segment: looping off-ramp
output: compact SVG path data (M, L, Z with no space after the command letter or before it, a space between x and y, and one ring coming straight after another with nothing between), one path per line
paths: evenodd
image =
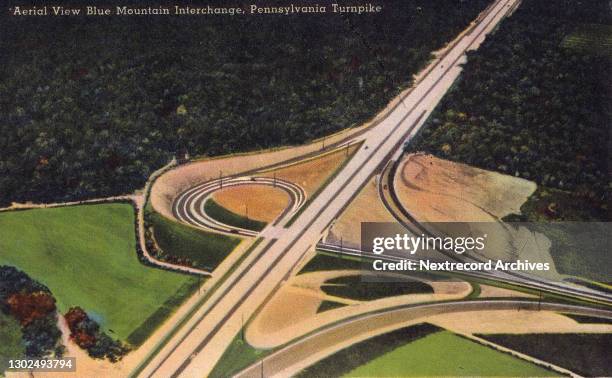
M290 200L288 205L272 224L275 225L295 214L304 203L306 198L304 190L299 186L291 182L276 178L256 177L238 177L234 178L222 178L205 182L189 189L180 194L173 203L173 214L178 220L197 227L223 233L237 234L244 236L256 236L259 232L225 224L211 217L205 210L206 201L217 191L230 187L250 185L262 185L275 187L285 191L289 196Z

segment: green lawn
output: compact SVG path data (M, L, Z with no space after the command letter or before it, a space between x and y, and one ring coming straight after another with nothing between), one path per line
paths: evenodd
M362 260L356 257L344 256L326 252L317 251L317 254L300 270L299 274L318 271L339 270L358 270L362 269Z
M572 319L579 323L584 324L612 324L612 319L582 315L580 315L565 313L561 315L563 315Z
M321 302L321 303L317 309L317 313L319 313L338 308L346 306L346 304L333 301L325 300Z
M113 337L125 340L167 301L181 301L187 294L185 287L193 284L195 277L148 267L139 262L135 249L136 241L134 233L134 214L132 206L125 204L102 204L96 205L43 209L0 213L0 265L14 265L47 286L56 298L59 309L64 313L70 306L82 306Z
M196 291L203 283L204 277L201 277L200 280L194 279L188 281L183 285L179 289L173 296L168 297L146 320L141 323L139 327L133 330L128 337L126 341L132 345L141 345L155 329L179 307L183 303L184 299Z
M247 218L241 215L235 213L223 207L211 199L208 199L204 205L204 210L209 216L218 221L227 225L250 230L257 231L261 231L266 227L267 223Z
M612 377L611 353L612 339L612 334L608 333L596 334L570 334L566 333L562 334L548 333L544 334L499 334L479 335L483 338L508 348L563 367L582 376L597 377Z
M447 331L440 331L402 346L367 363L351 371L347 376L356 377L392 376L396 377L407 376L517 376L553 376L557 375L550 371L530 363L471 341Z
M252 363L268 354L272 350L263 350L257 349L251 346L245 341L243 341L242 330L233 340L226 350L209 375L209 378L222 378L229 377L234 373L238 372L252 364Z
M0 377L8 367L7 359L12 358L14 359L23 357L25 353L25 348L22 342L22 335L21 328L18 322L11 317L5 314L0 311Z
M343 376L357 368L370 362L393 351L401 346L441 330L442 329L429 324L423 323L392 331L349 346L303 370L296 375L297 378L326 378Z
M166 254L178 257L186 257L195 264L195 267L212 271L233 251L236 246L240 243L241 239L224 235L206 232L199 230L177 222L172 221L155 212L152 212L147 216L153 227L155 238L159 246Z
M433 293L433 288L426 283L409 279L399 280L395 277L393 280L385 279L383 275L376 277L365 277L361 275L352 275L333 278L325 281L321 288L326 294L356 300L373 300L393 296L412 294L418 294Z

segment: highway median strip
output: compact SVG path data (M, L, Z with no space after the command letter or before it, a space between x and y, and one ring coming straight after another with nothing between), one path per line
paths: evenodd
M234 264L231 269L226 272L207 292L202 298L197 301L190 310L177 324L153 349L129 376L134 377L138 376L161 350L195 314L197 311L215 292L239 266L259 245L264 239L262 238L258 238L253 243L240 257Z

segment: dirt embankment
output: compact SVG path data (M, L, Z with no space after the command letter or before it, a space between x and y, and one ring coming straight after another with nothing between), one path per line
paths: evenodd
M395 179L395 186L399 198L405 208L422 222L495 222L507 215L519 212L521 206L536 189L536 184L530 181L515 177L485 170L423 154L411 154L405 158Z
M330 279L364 273L357 270L342 270L338 271L323 271L307 273L292 277L288 282L284 284L247 327L246 334L247 341L252 345L261 348L270 348L278 346L307 333L341 319L368 312L405 304L458 299L465 297L472 291L471 285L466 282L460 281L455 282L445 281L434 282L424 281L432 287L435 292L427 294L413 294L394 296L368 301L361 301L331 296L321 290L321 285ZM318 308L324 300L342 303L343 307L317 313Z
M332 226L325 240L328 243L339 244L342 237L342 244L348 247L360 248L361 244L361 222L395 222L393 216L387 211L378 195L376 178L372 178L365 186L362 190Z
M214 193L212 197L219 205L235 213L268 223L273 220L288 206L289 198L286 192L280 189L269 186L251 185L243 185L221 189ZM359 145L355 144L347 149L343 148L308 159L274 169L263 171L252 175L258 177L274 178L291 182L300 186L307 196L312 194L324 183L326 179L348 159Z
M354 145L331 152L318 157L277 169L267 171L257 175L261 177L274 178L274 177L288 181L298 185L304 190L307 196L311 195L324 183L326 179L338 169L351 155L359 146L355 143Z
M269 186L253 185L244 185L225 188L214 193L212 197L217 204L234 213L256 220L266 222L270 222L277 218L287 206L289 201L289 197L287 193L281 189Z
M544 235L530 230L523 225L511 225L502 221L503 216L519 212L522 205L537 188L536 184L527 180L445 160L427 154L412 154L405 157L394 180L394 185L401 204L418 222L448 222L448 224L429 224L440 234L458 237L486 235L485 249L480 252L471 252L474 256L484 260L490 259L507 261L528 260L533 263L549 263L550 271L533 271L533 273L552 279L560 279L550 253L551 241Z
M518 334L541 333L605 333L612 332L612 325L604 324L581 324L563 315L554 312L546 311L489 310L491 311L479 311L476 317L474 313L466 312L452 313L435 315L428 318L428 322L459 333L470 334L492 334L503 333Z
M518 298L523 297L530 298L534 298L537 296L530 294L526 293L508 289L488 285L480 284L481 291L478 298Z

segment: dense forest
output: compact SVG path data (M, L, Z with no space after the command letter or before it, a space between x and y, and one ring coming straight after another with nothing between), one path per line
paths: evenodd
M609 219L610 183L609 170L611 141L610 137L612 96L610 52L568 48L564 40L586 24L612 25L611 13L606 0L581 1L553 0L525 0L512 17L503 22L495 34L488 38L478 51L470 53L460 80L431 116L420 135L406 147L409 151L425 151L441 157L525 178L536 182L541 186L523 209L525 219L584 220Z
M131 17L13 17L3 13L0 20L0 202L3 206L13 201L53 201L123 194L142 186L149 174L176 154L214 155L303 142L359 123L372 116L411 81L411 76L430 59L431 52L450 40L484 9L490 0L385 0L382 13L362 15L351 14L188 17L163 16ZM230 5L228 1L214 0L210 5Z

